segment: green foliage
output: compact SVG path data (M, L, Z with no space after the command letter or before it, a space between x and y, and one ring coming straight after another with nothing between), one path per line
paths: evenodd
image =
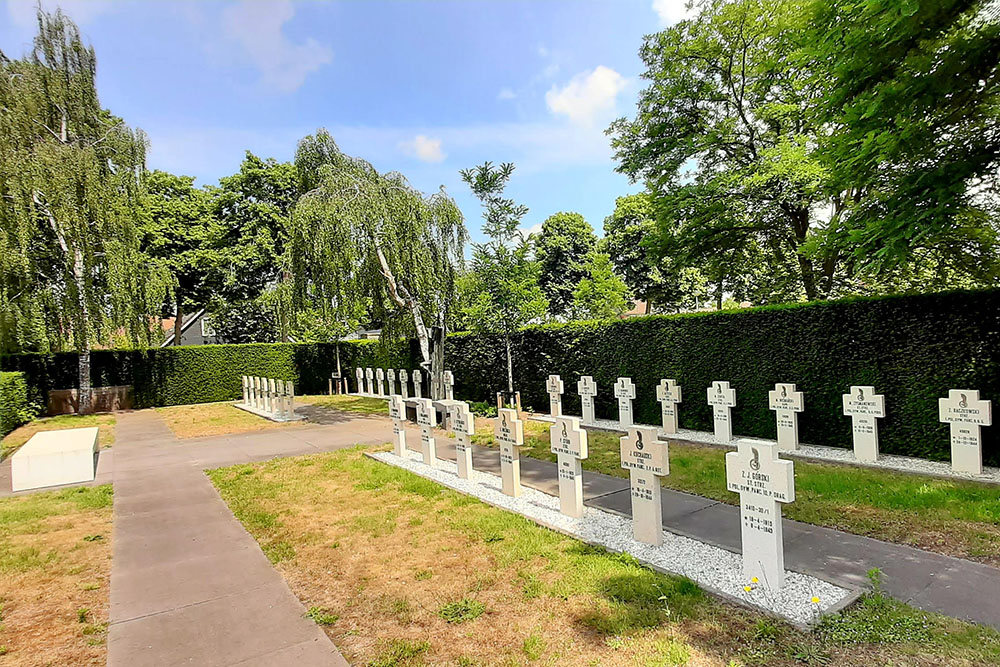
M579 213L560 212L552 215L543 221L541 232L533 237L536 258L539 264L539 285L549 302L548 313L555 317L567 316L573 304L574 291L582 280L588 276L587 264L588 256L596 248L597 240L592 227Z
M636 318L614 323L576 323L528 327L513 338L515 380L525 405L546 405L545 377L559 373L568 387L573 387L581 375L592 375L598 384L597 413L610 418L618 414L611 388L618 376L630 376L637 386L636 419L639 423L659 424L660 410L653 391L661 378L675 378L686 390L679 410L681 427L711 431L712 415L703 391L715 380L729 380L737 392L733 431L739 435L775 438L774 414L768 409L767 393L776 382L795 382L805 394L807 409L800 416L800 437L804 443L844 447L852 442L850 420L842 415L842 396L852 384L872 384L886 397L886 418L879 421L880 443L883 452L947 460L950 456L948 427L938 422L938 399L954 387L977 388L986 399L1000 396L1000 290L876 298L860 298L803 305L774 306L729 312ZM452 335L445 365L455 372L457 397L489 401L507 382L496 362L504 347L498 336ZM990 464L1000 464L1000 439L994 429L983 429L984 459ZM566 413L579 413L579 398L570 390L564 397Z
M22 424L32 420L38 413L38 407L30 401L28 385L24 374L19 372L0 372L0 439L4 436Z
M868 592L854 607L839 613L825 616L821 621L818 631L822 638L832 644L850 645L859 644L890 644L904 642L924 643L931 639L931 622L926 614L893 599L878 591Z
M430 644L426 641L414 641L403 639L393 639L383 642L378 654L368 663L367 667L398 667L415 664L417 660L430 650Z
M591 319L602 320L615 319L632 307L629 288L615 272L608 254L593 252L588 256L584 266L585 274L573 292L572 312L574 319L583 320Z
M330 612L325 608L317 606L312 606L307 611L305 615L319 625L325 626L334 624L339 619L339 615Z
M465 598L464 599L444 604L438 611L438 616L448 623L457 624L473 620L481 616L485 609L485 605L477 600Z

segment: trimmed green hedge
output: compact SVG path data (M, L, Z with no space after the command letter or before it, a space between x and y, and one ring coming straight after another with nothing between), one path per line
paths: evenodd
M564 405L567 413L580 414L576 383L581 375L593 375L598 385L597 415L609 418L618 417L612 386L618 376L630 376L636 386L635 415L638 422L658 425L661 415L654 391L661 378L675 378L684 390L679 413L681 427L711 431L713 424L705 393L713 380L728 380L735 389L734 434L775 438L775 414L768 409L767 393L776 382L795 382L804 393L805 411L800 414L800 437L803 442L834 446L851 446L851 420L843 416L841 395L852 385L872 385L885 396L887 418L879 420L881 451L942 460L950 459L949 429L938 421L937 399L953 388L978 389L984 399L1000 400L1000 289L836 301L679 316L649 316L611 323L585 323L531 327L520 333L514 344L514 378L525 405L547 411L548 399L544 385L548 374L560 374L565 383ZM506 388L504 350L499 338L457 334L449 339L445 364L456 373L456 395L469 400L495 400L496 391ZM1000 464L1000 424L984 428L984 458L991 466Z
M0 439L19 426L33 419L36 414L36 407L30 400L28 383L23 373L17 372L0 372Z

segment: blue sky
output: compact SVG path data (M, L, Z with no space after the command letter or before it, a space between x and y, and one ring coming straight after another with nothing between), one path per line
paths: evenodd
M202 185L236 171L245 151L282 160L292 159L298 138L326 126L344 151L370 160L380 171L398 170L425 193L444 185L461 206L474 239L480 238L480 208L458 176L458 170L486 161L513 161L518 167L507 193L531 207L524 226L531 229L555 211L580 211L599 233L616 197L638 189L616 172L604 130L613 117L632 114L643 68L637 54L644 34L654 32L684 16L684 0L380 2L299 2L252 0L246 2L43 0L46 9L59 4L79 25L98 55L98 83L102 104L150 135L149 167L195 176ZM14 58L27 51L34 33L34 0L8 0L0 10L0 49Z

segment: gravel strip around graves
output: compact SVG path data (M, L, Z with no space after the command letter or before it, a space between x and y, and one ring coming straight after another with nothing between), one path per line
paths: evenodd
M580 520L560 513L558 498L527 487L523 488L522 495L516 498L504 494L501 489L501 478L475 470L468 481L457 476L457 466L449 461L438 460L436 468L425 465L415 452L407 452L407 457L399 457L389 451L369 455L380 461L409 471L460 492L477 497L487 503L516 513L592 544L597 544L615 552L626 552L657 569L688 577L705 588L739 602L788 619L797 625L810 625L825 609L838 608L855 593L808 575L787 571L785 587L778 591L769 591L754 585L749 592L744 588L751 583L743 580L741 555L666 531L660 548L633 540L631 520L589 506ZM819 604L811 602L814 597L819 599Z
M860 462L855 459L853 448L843 448L801 444L795 452L782 451L780 456L846 464L855 466L890 470L994 484L1000 484L1000 468L992 467L984 467L982 476L954 471L949 463L895 455L882 454L877 462L871 463ZM773 444L773 440L736 437L732 442L724 442L717 439L713 433L684 429L679 429L678 433L669 435L658 427L661 439L672 439L732 449L736 448L737 442L765 442ZM600 419L591 424L582 424L586 427L624 433L625 429L616 421ZM554 422L553 418L547 415L530 415L531 419L549 423Z

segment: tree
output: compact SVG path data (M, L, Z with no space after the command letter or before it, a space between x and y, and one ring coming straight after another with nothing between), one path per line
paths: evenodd
M574 319L592 319L605 320L618 318L632 307L630 290L621 277L615 273L610 257L606 253L592 252L588 256L584 267L586 274L574 291L572 309Z
M539 263L539 284L548 299L550 315L557 317L568 315L573 305L575 288L587 274L586 263L590 252L594 250L597 240L592 227L579 213L560 212L549 216L542 224L541 232L534 239L536 259Z
M295 160L314 189L302 196L292 214L290 265L295 281L294 308L316 307L344 321L357 316L356 303L363 301L370 303L370 316L383 323L383 336L413 332L418 339L423 365L432 375L432 387L442 388L444 325L456 292L456 274L463 267L466 235L462 213L444 190L427 196L411 187L403 175L394 172L382 174L365 160L343 154L325 129L301 141ZM432 360L431 337L438 341ZM438 326L433 333L427 324L437 322Z
M502 196L515 167L510 163L503 163L498 166L486 162L478 167L462 170L460 174L484 207L482 232L491 240L473 245L472 271L469 280L469 301L465 311L466 320L473 331L499 335L504 342L507 368L508 394L514 396L511 339L518 329L543 316L548 308L548 302L538 283L539 273L537 263L531 261L529 242L518 229L521 220L528 211L527 207Z
M185 313L207 304L217 286L215 278L218 270L218 253L208 246L215 232L216 223L211 214L212 199L207 191L194 187L192 177L174 175L160 171L153 171L145 176L147 194L142 200L143 220L141 231L141 244L144 253L160 262L172 274L175 323L174 344L180 346L182 322Z
M58 10L53 15L38 10L38 32L31 55L16 61L0 54L0 314L2 349L75 350L79 356L79 412L91 410L90 351L93 344L147 343L152 339L150 315L164 302L168 279L156 264L146 261L140 250L136 224L146 146L145 137L100 106L95 83L96 57L93 49L83 44L76 26Z

